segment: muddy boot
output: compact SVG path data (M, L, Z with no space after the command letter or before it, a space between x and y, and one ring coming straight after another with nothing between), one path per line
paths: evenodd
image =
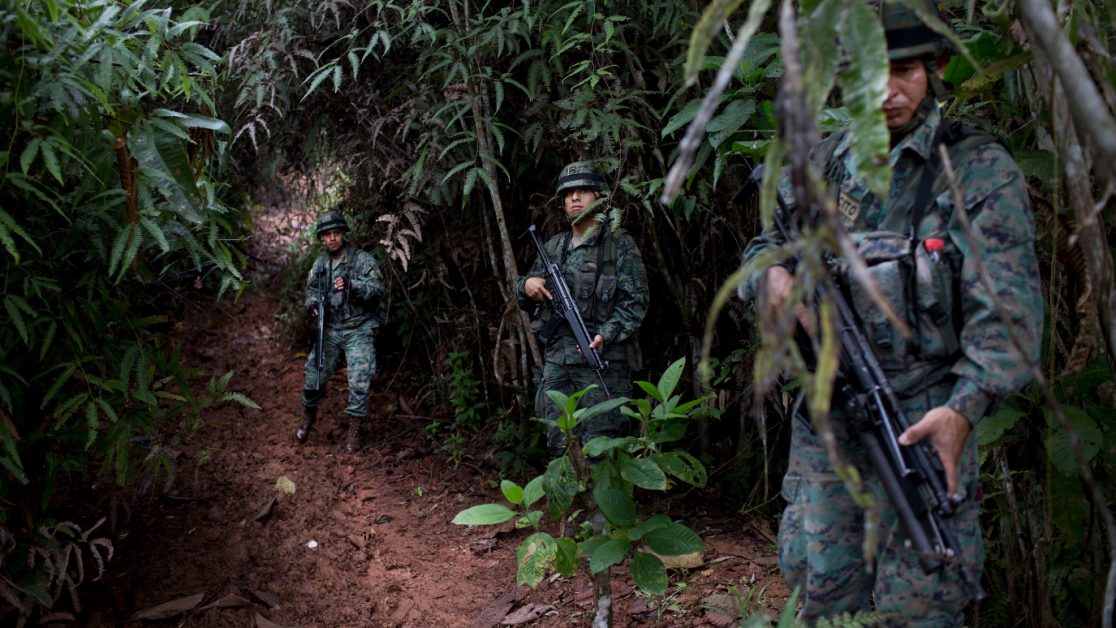
M304 407L304 416L303 421L297 429L295 435L295 437L298 443L304 443L308 438L310 431L316 420L317 410L316 408Z
M348 417L347 428L347 435L345 448L348 453L357 453L361 448L361 441L360 430L361 422L358 417Z

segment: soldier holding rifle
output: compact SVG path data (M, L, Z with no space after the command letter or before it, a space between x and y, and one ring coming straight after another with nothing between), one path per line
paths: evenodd
M904 336L840 259L835 266L849 308L898 408L909 421L894 437L897 452L926 447L949 498L942 503L936 519L956 550L929 556L921 553L884 485L869 443L855 433L874 421L856 415L869 406L844 397L871 392L847 383L855 376L840 372L830 420L840 451L857 467L866 488L882 506L878 551L871 561L864 556L865 517L832 466L818 433L800 402L793 421L790 458L781 493L787 502L779 530L779 567L788 584L801 587L802 617L808 621L875 608L887 626L961 626L966 605L980 596L979 576L984 555L978 518L981 493L974 425L1031 378L1028 365L1037 362L1043 322L1041 287L1034 245L1035 231L1024 177L1004 146L974 128L943 118L936 97L944 94L940 77L949 57L950 43L902 3L886 2L879 6L890 58L888 92L883 107L891 137L893 177L888 198L876 198L856 175L848 133L836 133L819 144L813 156L827 183L844 228L866 264L874 285L912 332ZM795 284L795 264L789 262L760 271L741 286L740 298L760 301L761 310L780 313ZM743 252L745 264L786 241L787 235L774 229L755 238ZM964 207L956 207L938 147L947 147ZM794 208L785 176L780 188L783 225ZM991 281L991 293L983 281L980 264ZM848 350L842 346L842 368L847 367ZM915 491L914 505L927 505Z
M561 321L550 322L555 315L549 303L555 298L553 286L548 286L543 261L538 258L529 272L517 282L517 296L520 307L529 311L539 309L536 325L546 330L545 361L535 406L536 417L555 419L556 410L544 391L557 390L569 395L593 384L597 386L582 401L583 408L605 400L607 395L628 396L631 391L631 370L640 368L637 333L649 305L646 273L639 251L632 237L620 228L612 232L603 218L599 202L606 188L604 180L588 162L576 162L564 167L556 185L556 194L572 227L548 240L544 246L548 256L560 269L591 339L590 348L601 356L605 366L599 372L590 367L569 325ZM591 419L577 427L576 433L582 444L597 436L622 434L627 418L615 411ZM547 436L548 451L555 457L563 451L561 433L552 429Z
M379 300L384 291L381 272L375 258L370 254L347 243L345 235L350 229L340 211L323 211L317 219L316 232L326 249L316 260L307 279L304 304L306 312L318 321L315 345L304 366L304 387L301 399L305 416L294 434L299 444L306 441L317 419L318 408L324 399L327 382L344 358L348 369L349 403L339 421L346 433L346 450L353 454L361 447L361 425L369 412L369 393L376 366L374 335L380 321Z

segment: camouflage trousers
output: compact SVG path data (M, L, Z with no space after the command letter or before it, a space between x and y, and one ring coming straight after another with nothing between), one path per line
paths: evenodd
M782 494L787 503L779 529L779 564L784 580L792 587L801 587L801 618L809 622L825 617L874 609L884 626L961 626L970 597L965 590L957 564L949 563L936 572L924 573L916 552L908 547L908 539L859 443L851 442L838 415L831 419L845 459L857 466L864 481L864 487L882 508L875 561L865 560L865 512L855 504L842 481L833 471L821 441L805 416L794 417L789 468L783 482ZM969 498L946 523L962 549L962 558L978 575L985 556L979 523L979 470L975 440L971 435L961 461L960 485ZM949 389L938 385L938 389L903 404L908 417L914 423L933 405L945 403Z
M312 350L304 367L304 386L301 403L308 408L317 408L324 399L328 381L337 370L343 357L348 367L349 402L344 412L353 417L366 417L369 412L369 392L376 369L376 354L374 344L375 321L369 320L356 327L343 329L326 328L324 338L324 362L319 381L320 386L315 389L317 351Z
M586 408L608 399L601 387L601 383L593 369L582 366L565 365L548 361L544 364L541 382L537 388L535 402L535 415L540 418L557 419L559 411L546 394L546 390L556 390L569 395L593 385L597 385L580 400L579 407ZM598 436L619 436L627 432L628 419L618 410L596 416L576 425L574 432L582 444ZM626 361L609 361L601 375L612 397L630 396L632 389L630 369ZM563 436L557 428L547 428L547 448L553 455L563 449Z

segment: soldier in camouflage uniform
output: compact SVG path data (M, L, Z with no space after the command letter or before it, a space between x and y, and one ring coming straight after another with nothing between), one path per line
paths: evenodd
M317 410L324 398L327 383L343 357L348 368L349 402L340 422L346 431L346 450L352 454L360 449L360 426L369 412L369 391L376 367L374 335L379 323L379 298L383 294L382 275L375 258L370 254L347 243L344 235L350 228L339 211L326 211L319 215L315 231L326 249L315 262L308 276L304 303L305 309L310 316L317 317L317 297L324 291L327 308L323 348L315 347L304 366L304 387L301 399L305 416L295 435L299 443L305 442L317 417ZM324 355L324 365L319 376L316 367L317 353L320 349Z
M906 446L927 438L942 461L951 493L965 498L955 515L945 520L963 549L963 557L979 575L984 553L978 519L981 492L974 426L1002 400L1030 380L1028 365L1037 362L1044 316L1031 210L1023 174L1003 146L974 129L942 118L935 96L941 91L940 73L948 58L948 43L900 3L886 3L881 10L891 61L888 96L882 106L891 132L893 177L888 198L875 197L856 175L848 134L838 133L822 142L815 154L846 227L876 283L896 312L906 316L913 335L903 338L854 278L846 276L850 303L913 424L899 439ZM779 530L779 568L790 586L801 586L802 617L808 620L874 608L887 625L960 626L969 597L955 563L925 574L857 439L842 420L840 400L834 400L831 420L840 448L858 468L868 489L882 506L879 552L873 565L864 561L864 516L829 463L827 454L803 409L793 421L790 458L781 493L788 503ZM773 266L755 275L740 288L740 298L780 311L794 284L793 264ZM971 225L972 248L955 213L953 197L944 176L924 176L943 170L934 154L942 142L948 147ZM744 264L784 242L777 232L767 232L754 239L743 252ZM978 258L994 284L990 295L980 281ZM786 175L779 193L793 204ZM1012 342L1010 325L1022 342Z
M631 370L641 368L637 333L649 305L646 273L640 253L632 237L621 228L611 232L603 221L597 202L606 188L604 180L587 161L566 165L557 183L556 193L571 224L571 229L552 237L545 245L548 255L562 270L571 293L593 340L591 345L600 352L607 365L601 376L612 396L629 396L631 392ZM588 367L567 324L562 324L545 349L545 360L535 405L536 417L557 419L557 410L545 394L546 390L558 390L568 395L593 385L598 385L582 399L582 408L606 400L594 370ZM549 302L552 296L546 285L545 270L540 259L536 261L528 273L517 282L517 296L520 307L530 311L538 308L540 316L536 323L544 323L552 314ZM577 425L575 432L583 444L597 436L612 436L624 433L627 420L618 410ZM547 446L552 455L560 455L563 444L559 430L551 429L547 437Z

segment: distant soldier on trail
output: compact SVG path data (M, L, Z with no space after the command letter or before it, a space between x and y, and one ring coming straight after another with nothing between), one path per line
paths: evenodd
M649 299L646 272L640 253L632 237L622 229L609 230L597 202L606 189L605 182L589 162L576 162L563 167L555 192L572 227L545 242L546 253L561 270L592 340L591 346L601 354L607 364L600 375L612 396L629 396L632 390L631 371L640 368L638 331L646 312ZM557 411L544 391L557 390L568 395L593 385L597 386L582 399L582 408L606 400L598 376L581 353L568 325L560 324L545 348L545 362L535 404L536 417L555 419ZM520 307L529 312L538 308L540 313L537 324L544 326L554 314L546 303L553 298L541 260L537 259L528 273L517 281L517 296ZM578 425L575 433L583 444L594 437L621 435L628 421L618 410ZM562 434L551 428L547 438L547 449L553 457L563 452Z
M305 443L317 418L318 408L324 400L326 385L344 357L348 370L349 403L339 421L346 432L346 450L353 454L361 448L361 426L369 412L369 393L376 366L374 335L379 323L379 300L384 291L381 272L375 258L369 253L348 244L345 235L350 229L340 211L329 210L321 213L317 219L316 234L326 249L316 260L308 276L304 304L305 311L315 319L321 314L318 304L324 302L324 333L308 357L304 370L304 386L301 400L304 410L304 417L295 434L296 441Z
M831 422L839 449L857 468L868 491L882 502L877 555L870 563L864 553L866 518L829 461L825 446L801 402L792 421L791 451L781 493L787 502L779 530L779 569L790 587L801 587L801 618L807 621L873 609L887 626L961 626L965 608L981 590L964 582L964 574L980 574L984 553L978 516L982 492L974 427L1002 401L1032 378L1028 365L1037 363L1043 325L1043 301L1034 244L1035 229L1024 177L1008 152L993 136L943 117L936 98L944 93L941 75L949 56L949 41L927 26L905 3L885 2L879 5L890 58L888 92L882 107L890 133L893 176L886 199L871 193L858 175L850 147L855 138L842 131L822 140L814 156L850 238L858 248L879 291L912 331L904 336L854 277L842 277L852 309L911 426L896 439L906 449L921 441L929 442L941 463L955 509L944 524L960 547L960 555L945 558L942 569L925 570L880 483L838 391L832 403ZM792 260L758 271L740 289L742 300L758 300L769 316L782 311L797 278ZM787 240L775 229L754 238L742 255L747 264ZM947 147L964 204L957 208L938 152ZM794 199L785 175L779 192L791 209ZM983 284L979 263L987 268L992 287ZM959 215L963 211L972 225L967 234ZM936 14L937 8L927 0L926 10Z

